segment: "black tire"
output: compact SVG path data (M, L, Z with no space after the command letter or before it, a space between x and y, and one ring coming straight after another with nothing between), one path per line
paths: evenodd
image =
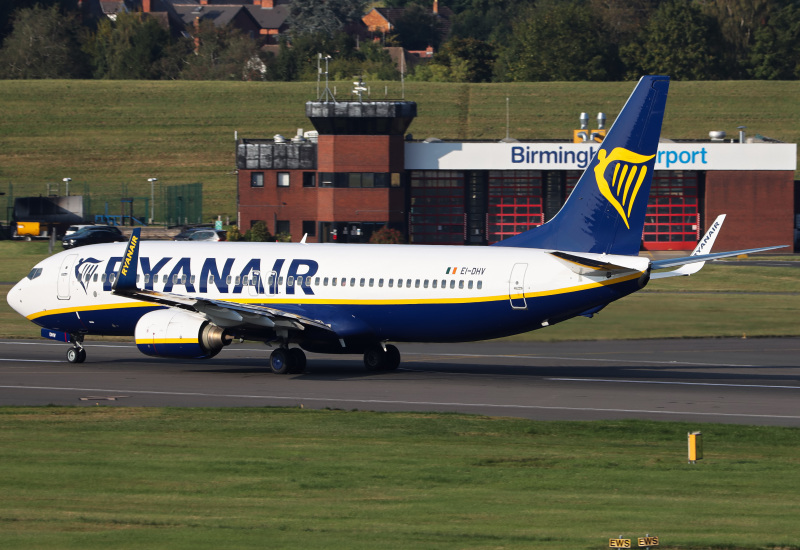
M288 350L290 362L290 374L301 374L305 372L307 361L306 356L302 349L298 348L292 348Z
M385 370L387 362L387 355L381 346L375 346L367 349L364 354L364 362L365 368L369 371L378 371Z
M73 348L68 348L67 355L67 362L75 364L84 362L86 358L86 353L85 349Z
M394 345L388 344L386 347L386 370L396 370L399 366L401 362L401 355L398 348Z
M291 366L291 359L287 349L279 348L273 351L270 356L270 368L274 374L289 374Z

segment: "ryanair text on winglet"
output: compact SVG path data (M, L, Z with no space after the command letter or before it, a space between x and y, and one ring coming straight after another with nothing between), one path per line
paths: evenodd
M125 258L121 272L123 276L127 276L127 272L132 260L134 250L138 241L137 237L134 235L131 239Z

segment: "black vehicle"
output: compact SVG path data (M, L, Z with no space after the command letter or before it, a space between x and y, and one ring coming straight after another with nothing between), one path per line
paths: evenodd
M118 228L111 226L89 226L64 237L62 244L64 249L68 249L86 245L100 243L123 242L127 241Z
M213 230L213 227L205 226L197 226L185 228L177 235L172 240L181 241L192 240L192 235L199 231L204 231Z

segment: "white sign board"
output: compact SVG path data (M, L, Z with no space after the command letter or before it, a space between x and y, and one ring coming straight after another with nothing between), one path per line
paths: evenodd
M415 142L405 144L405 169L410 170L581 170L586 168L598 150L599 144L547 143L523 143ZM797 167L797 144L755 143L750 144L728 143L663 143L659 144L655 170L780 170L795 171Z

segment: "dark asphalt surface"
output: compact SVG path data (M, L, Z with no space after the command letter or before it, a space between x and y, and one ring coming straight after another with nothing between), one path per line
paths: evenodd
M305 375L273 376L266 366L270 348L250 343L232 345L215 358L204 361L153 359L140 354L131 343L87 343L88 361L77 366L65 362L66 345L47 341L0 341L0 405L155 406L202 407L289 406L390 411L448 411L547 420L636 419L800 426L800 338L780 339L718 339L543 343L398 344L404 359L398 372L371 373L364 370L359 356L310 355Z

